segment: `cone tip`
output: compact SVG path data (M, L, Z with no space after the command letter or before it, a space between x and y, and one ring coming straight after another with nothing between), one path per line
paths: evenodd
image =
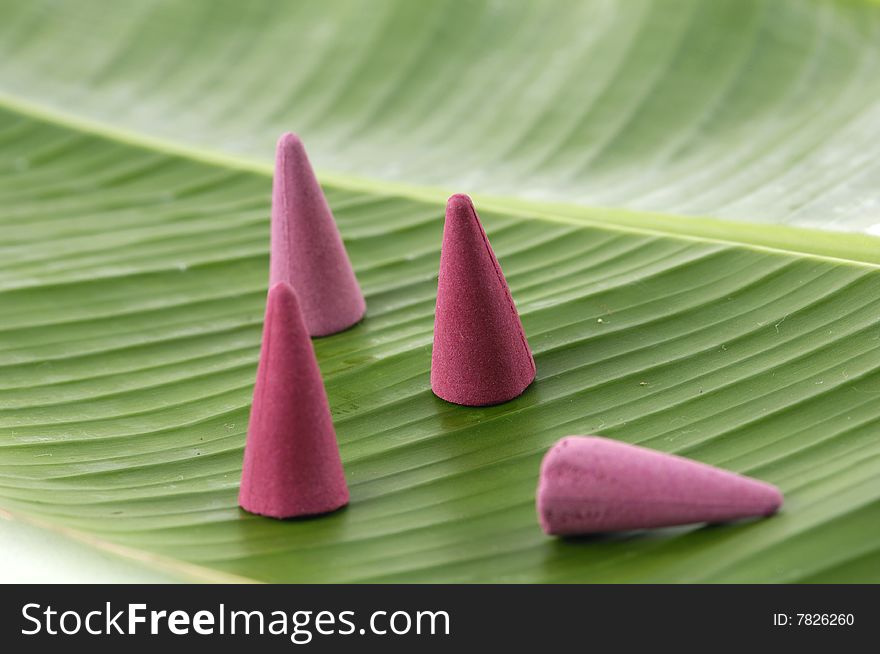
M760 482L766 486L767 492L767 506L763 514L765 516L769 516L777 513L784 503L784 497L781 491L774 485L764 482Z
M289 283L283 280L279 280L271 284L267 295L266 308L267 314L274 310L274 307L282 307L283 314L289 314L292 312L298 313L301 311L299 301L295 291Z
M292 288L288 282L283 280L279 280L271 284L269 289L269 293L279 292L283 289L288 289L292 291Z
M271 284L268 293L270 297L286 295L295 295L293 288L287 281L279 280Z
M445 220L448 222L461 223L480 222L476 210L471 198L466 194L458 193L449 197L447 201L445 213Z
M447 212L454 210L459 210L473 209L473 203L470 197L466 194L460 193L456 193L449 197L447 201Z
M284 154L297 154L305 152L303 143L299 136L292 132L284 132L279 138L276 146L276 150L279 155Z

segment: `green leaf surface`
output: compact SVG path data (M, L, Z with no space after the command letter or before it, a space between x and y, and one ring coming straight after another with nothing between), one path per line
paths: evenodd
M880 126L880 6L856 2L627 2L616 3L371 2L271 3L0 3L0 505L5 513L182 578L273 581L518 581L601 582L880 581L880 258L875 237L880 144L869 138ZM324 173L321 178L368 300L368 319L348 332L316 340L353 500L346 510L321 519L279 522L248 515L235 504L256 363L268 271L268 206L273 139L284 129L299 130ZM787 495L783 512L767 520L568 540L546 538L535 520L534 494L541 455L559 436L590 432L673 452L772 481ZM539 378L523 396L502 406L464 409L432 396L428 377L443 198L449 190L472 190L536 354Z

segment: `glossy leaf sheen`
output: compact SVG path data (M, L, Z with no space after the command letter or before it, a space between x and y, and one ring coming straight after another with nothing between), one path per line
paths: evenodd
M633 2L572 5L572 17L540 3L248 3L76 3L3 3L0 13L0 230L0 507L12 514L188 578L293 581L880 581L880 325L876 240L764 225L776 223L867 229L876 220L877 146L865 134L876 133L880 7L854 2ZM325 173L325 188L369 304L367 320L347 332L316 340L351 492L350 507L323 519L279 522L245 514L235 505L267 283L271 142L286 128L299 130ZM572 540L547 539L536 524L534 494L541 455L560 435L596 433L697 459L771 481L787 495L783 513L769 520ZM478 208L523 318L539 373L522 397L498 407L468 408L447 404L430 393L428 376L444 194L448 188L486 193ZM676 213L727 216L738 223L679 217ZM636 213L594 207L606 204L664 213Z
M563 0L559 2L434 0L426 5L405 0L305 0L301 2L215 0L142 0L126 2L35 0L0 3L0 91L10 98L138 134L267 163L277 135L293 128L306 140L314 163L324 170L483 193L580 204L737 218L749 221L880 231L876 190L880 185L876 135L880 127L880 5L859 0Z

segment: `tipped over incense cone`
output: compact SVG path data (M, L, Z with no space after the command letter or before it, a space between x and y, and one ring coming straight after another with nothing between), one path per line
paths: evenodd
M773 485L688 459L600 437L568 436L557 442L543 458L537 495L537 509L541 526L547 534L568 535L651 528L702 522L725 522L744 518L771 515L779 509L783 500L780 491Z
M366 310L365 301L325 196L316 178L301 141L296 135L287 132L278 140L272 200L270 286L282 281L291 285L297 294L310 336L325 336L344 330L361 320Z
M431 372L431 386L434 393L442 399L461 405L478 406L502 403L519 396L535 378L535 364L521 322L506 281L471 201L467 195L453 195L447 202L438 284Z
M325 513L347 505L349 496L326 394L310 338L294 291L285 281L271 287L268 296L261 351L248 430L239 498L239 505L249 512L276 518L288 518Z

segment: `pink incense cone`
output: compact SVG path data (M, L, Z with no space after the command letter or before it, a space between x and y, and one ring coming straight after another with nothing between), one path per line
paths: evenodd
M270 287L281 281L289 283L297 293L310 336L324 336L344 330L361 320L367 307L328 204L311 166L302 143L295 134L287 133L280 137L277 145L275 174L273 186L270 273Z
M249 512L279 518L288 518L329 512L346 505L349 497L326 394L310 338L294 291L285 281L271 286L268 296L261 351L247 437L239 499L240 506Z
M537 508L541 525L546 534L566 535L651 528L702 522L720 522L774 514L784 501L780 491L770 484L684 458L600 437L569 436L558 441L546 454L542 463L537 498Z
M518 397L535 378L535 365L521 322L506 281L469 197L461 194L450 197L447 204L441 256L435 319L431 377L432 391L441 398L457 404L475 406L498 404Z

